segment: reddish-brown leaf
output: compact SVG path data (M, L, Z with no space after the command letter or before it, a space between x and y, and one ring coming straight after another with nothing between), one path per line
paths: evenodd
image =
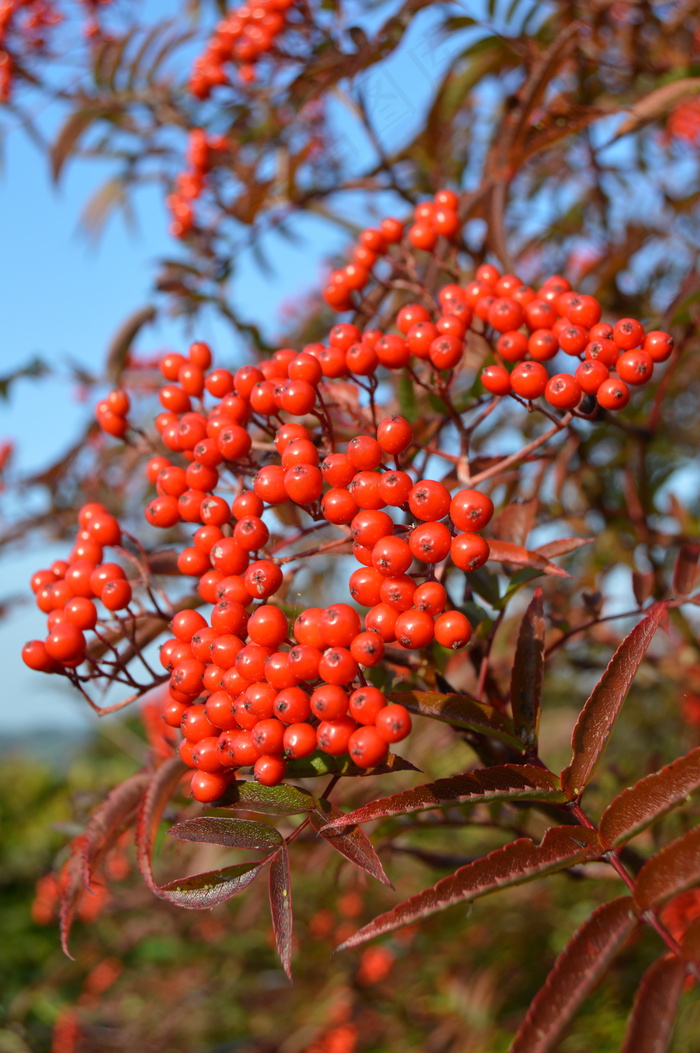
M700 546L696 544L683 544L676 558L673 575L673 584L674 594L678 596L686 596L692 591L697 574L698 561L700 557Z
M630 896L622 896L597 908L580 927L557 959L542 988L535 997L525 1019L521 1025L508 1053L548 1053L573 1015L591 991L637 922Z
M663 1053L668 1049L685 980L685 965L678 959L668 956L658 960L648 968L639 985L629 1019L624 1041L619 1053Z
M371 821L396 815L403 815L426 810L496 801L545 801L559 803L566 800L557 776L543 768L527 765L506 764L464 773L373 801L333 822L334 827Z
M529 550L521 546L489 538L489 560L532 568L553 576L564 578L571 578L569 574L538 552Z
M556 540L540 546L535 551L540 555L548 559L567 554L593 542L594 538L571 537Z
M584 705L573 732L572 739L573 756L570 765L562 771L562 786L571 799L577 797L589 782L607 744L632 681L661 620L666 612L666 604L662 603L654 606L618 647L601 678Z
M367 872L385 885L392 886L371 843L363 831L356 827L349 829L336 830L328 824L335 819L344 819L343 813L337 809L324 799L319 799L316 805L317 811L311 813L309 818L316 831L337 851L347 858L356 866Z
M688 796L700 787L700 746L662 769L642 779L634 786L625 790L613 800L603 814L599 826L599 836L604 847L612 847L625 843L663 815L684 803Z
M491 524L491 531L499 540L519 545L524 545L535 524L538 505L538 499L534 498L527 501L513 501L505 505Z
M277 830L264 824L251 820L207 816L192 818L177 824L167 832L181 840L220 845L232 848L273 850L283 843L283 839Z
M528 838L519 839L459 869L453 874L399 904L390 911L379 916L341 944L337 950L353 947L384 933L413 922L457 904L467 902L509 886L521 884L596 857L600 854L600 847L594 831L580 827L563 826L549 829L539 846Z
M700 916L693 919L688 925L681 941L681 945L685 958L700 967Z
M272 858L269 875L269 894L273 929L277 950L285 972L291 980L292 931L293 927L291 879L287 845L283 841L281 849Z
M537 742L540 707L544 672L544 649L545 629L543 611L542 590L537 588L521 623L514 660L511 678L511 705L516 732L526 750L536 748Z
M627 117L618 128L612 141L639 129L648 123L664 117L681 99L697 95L700 91L700 77L685 77L673 81L653 90L638 100L630 109Z
M640 871L636 882L635 899L640 909L644 910L660 906L671 897L700 882L700 825L692 829L666 846L646 862Z
M149 888L157 894L161 893L153 877L152 864L153 849L157 831L163 812L179 781L188 769L178 757L173 757L159 768L152 778L143 798L137 821L136 834L137 862L141 873Z
M62 895L60 911L60 925L62 948L69 958L68 941L74 916L83 892L89 890L93 874L121 834L133 824L136 819L139 806L151 778L148 773L141 772L129 778L113 790L91 818L84 833L73 842L71 856L66 867L67 883Z
M387 693L388 700L404 705L410 712L442 721L459 728L476 732L499 740L519 751L523 750L522 744L516 735L514 726L510 720L498 712L495 708L480 702L465 694L447 694L434 692L412 691L397 691Z

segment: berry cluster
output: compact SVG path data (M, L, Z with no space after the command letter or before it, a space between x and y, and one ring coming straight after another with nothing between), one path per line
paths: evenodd
M14 68L10 46L11 37L15 35L21 43L22 50L41 52L45 47L46 42L45 38L46 30L51 28L61 20L62 16L56 7L48 0L4 0L0 6L0 102L8 102L11 94Z
M288 26L288 16L296 0L254 0L230 11L217 25L205 51L195 60L189 82L189 90L196 99L203 100L208 98L215 87L229 82L226 66L231 63L236 68L239 81L248 84L256 80L256 65L260 59L274 50L277 39Z
M113 616L115 628L128 631L135 618L129 609L132 599L132 588L121 565L114 562L103 562L104 548L121 546L122 534L119 522L98 503L89 503L82 507L78 515L79 529L74 546L67 560L56 560L50 568L36 571L30 582L39 609L47 615L47 636L42 640L32 640L24 646L22 654L25 664L36 671L51 672L74 669L87 660L91 671L89 675L111 676L115 669L110 661L101 668L97 661L89 657L86 633L93 632L96 638L103 642L110 626L106 620Z
M166 197L166 205L172 217L170 232L173 237L183 238L193 230L195 219L194 202L200 197L205 187L208 173L230 149L229 141L223 136L209 136L202 128L195 128L189 134L187 154L188 168L176 177L174 191Z
M327 304L338 312L349 310L353 307L353 293L361 293L370 280L372 267L389 252L390 246L401 241L404 234L404 224L398 219L391 217L383 220L378 229L368 228L361 232L358 243L352 251L350 262L345 266L331 272L323 296ZM440 235L452 241L458 234L461 226L458 213L459 197L453 190L444 189L437 192L432 201L424 202L415 207L413 221L406 233L411 248L433 251Z
M612 325L601 321L602 307L594 297L572 290L569 281L558 275L548 278L537 292L521 282L516 275L501 275L491 264L478 267L474 280L461 291L463 301L497 337L495 349L497 358L515 365L510 374L503 364L487 366L481 374L482 385L491 393L498 395L514 394L529 401L543 396L553 408L575 410L584 395L595 396L599 405L607 410L620 410L629 403L630 388L646 384L653 375L654 364L666 361L673 350L673 341L668 333L660 331L646 333L641 323L627 317ZM543 364L556 356L560 351L580 361L574 374L560 373L551 377Z
M130 398L128 392L123 389L115 389L108 394L105 399L99 402L95 410L96 419L103 431L117 438L123 438L129 427L127 416L130 408Z

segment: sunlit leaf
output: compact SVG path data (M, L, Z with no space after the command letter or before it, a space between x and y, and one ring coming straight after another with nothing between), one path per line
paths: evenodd
M602 844L607 847L614 847L626 842L673 809L683 804L693 792L700 788L700 746L658 771L643 778L636 785L625 790L611 802L603 814L599 826L599 834Z
M529 765L506 764L467 772L373 801L349 813L341 819L335 820L333 825L354 824L427 810L497 801L539 801L562 802L566 800L557 776L545 769Z
M285 973L291 980L292 927L293 923L291 878L287 846L284 842L271 861L269 875L269 894L273 928L276 946Z
M232 848L263 849L273 849L281 844L283 839L277 830L264 824L251 820L209 816L188 819L173 826L167 833L181 840L220 845Z
M366 835L357 826L350 829L336 830L328 825L330 821L344 817L342 813L324 799L317 801L317 811L310 814L311 823L318 833L339 853L384 884L393 887L385 873L378 856Z
M635 890L635 900L642 910L660 906L673 896L700 883L700 826L697 826L663 848L647 861L638 874Z
M494 539L489 539L489 560L531 568L552 576L564 578L572 577L567 572L553 563L539 552L528 550L522 546Z
M639 666L666 611L666 604L656 604L619 646L598 683L585 703L573 732L572 739L573 758L570 764L562 773L562 785L569 796L573 798L578 796L588 784L607 745L623 703Z
M410 712L442 721L455 727L479 733L499 740L522 752L523 746L511 721L492 707L476 700L465 694L446 694L434 692L412 691L388 692L387 699L404 705Z

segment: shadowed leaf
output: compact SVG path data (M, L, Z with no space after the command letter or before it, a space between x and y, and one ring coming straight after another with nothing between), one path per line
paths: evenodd
M489 560L531 568L556 577L567 578L572 577L566 571L552 563L549 559L537 552L528 550L522 546L489 538Z
M689 795L700 787L700 746L656 772L642 779L634 786L627 789L614 799L604 812L599 825L599 835L604 847L612 847L625 843L658 819L685 802Z
M132 776L114 789L91 818L84 833L73 842L71 857L66 865L67 883L61 899L60 916L61 943L65 954L71 957L68 947L69 934L78 904L83 893L90 888L92 875L123 832L134 823L142 799L151 779L150 774L142 772Z
M635 899L641 910L659 906L675 895L700 882L700 826L697 826L666 846L646 862L639 873L636 884Z
M272 787L264 786L256 782L237 781L232 783L225 797L226 807L243 809L264 814L279 815L293 815L312 811L315 807L315 800L308 791L285 783Z
M85 106L73 112L66 120L60 130L50 150L50 157L52 177L55 182L59 180L65 163L71 155L83 134L95 120L101 116L101 111L99 107Z
M543 768L527 765L507 764L473 771L447 778L371 802L334 822L333 826L342 826L344 822L355 824L388 817L467 804L476 804L494 801L528 800L558 802L564 802L566 798L560 787L557 776Z
M544 669L544 646L545 630L543 612L542 590L537 588L521 622L514 660L511 679L511 704L516 732L526 749L536 748Z
M293 924L291 878L287 845L283 842L281 849L276 853L271 862L269 876L269 894L273 928L277 950L285 972L291 980L292 928Z
M538 499L534 498L527 501L513 501L505 505L491 525L491 530L501 541L518 545L525 545L527 539L535 524L538 505Z
M596 857L601 852L595 832L584 828L555 827L548 830L539 846L527 838L519 839L464 867L376 918L339 946L336 950L353 947L382 934L418 920L459 903L465 903L503 888L524 883Z
M578 796L589 782L607 744L632 681L661 620L666 613L666 605L662 603L654 606L618 647L601 678L584 705L573 732L572 739L573 756L570 765L562 771L562 786L571 798Z
M337 851L347 858L356 866L364 870L384 884L393 888L374 849L366 835L358 827L337 831L328 825L330 821L345 818L341 812L324 799L317 801L317 811L310 813L311 823L316 831Z
M265 862L252 862L237 864L214 871L177 879L155 889L158 896L177 906L188 909L208 909L226 901L244 890L255 879Z
M673 575L673 588L676 596L686 596L691 592L696 578L698 561L700 557L700 546L696 544L685 544L681 548L676 559Z
M685 968L682 962L669 956L659 959L647 969L639 985L629 1019L624 1041L619 1053L663 1053L668 1049L685 980Z
M112 383L117 383L125 367L129 351L134 340L143 327L154 320L156 316L156 309L152 305L148 305L129 316L112 339L107 352L105 367L107 377Z
M157 894L161 894L154 880L152 869L152 854L159 823L164 810L181 778L189 769L178 757L174 757L159 768L151 780L142 801L137 821L136 834L137 861L140 872L149 888Z
M681 944L685 958L700 966L700 917L697 917L689 923L681 941Z
M555 1044L574 1013L591 991L637 923L630 896L622 896L597 908L579 928L557 959L544 985L535 997L525 1019L521 1025L508 1053L547 1053Z
M492 707L479 702L467 695L445 694L434 692L408 691L397 691L387 693L388 700L404 705L410 712L443 721L453 726L483 734L503 742L522 752L523 747L515 732L512 722Z
M250 820L208 816L189 819L175 825L167 833L181 840L193 841L198 843L215 844L235 848L260 849L274 849L282 843L282 839L277 830L261 823Z
M397 755L389 753L385 762L371 769L361 768L354 764L347 754L340 756L332 756L319 750L305 758L299 760L287 761L287 776L293 778L306 778L337 774L358 777L372 775L387 774L391 772L404 770L419 771L411 762Z

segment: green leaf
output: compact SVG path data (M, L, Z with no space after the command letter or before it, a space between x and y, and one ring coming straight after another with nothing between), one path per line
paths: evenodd
M225 806L234 809L240 809L272 815L294 815L312 811L315 806L314 798L307 790L285 783L275 786L264 786L256 782L235 781L225 795Z
M490 706L480 702L465 694L446 694L434 692L412 691L398 691L387 694L389 700L404 705L410 712L442 721L453 726L495 738L521 752L524 746L518 737L513 724L509 719Z

